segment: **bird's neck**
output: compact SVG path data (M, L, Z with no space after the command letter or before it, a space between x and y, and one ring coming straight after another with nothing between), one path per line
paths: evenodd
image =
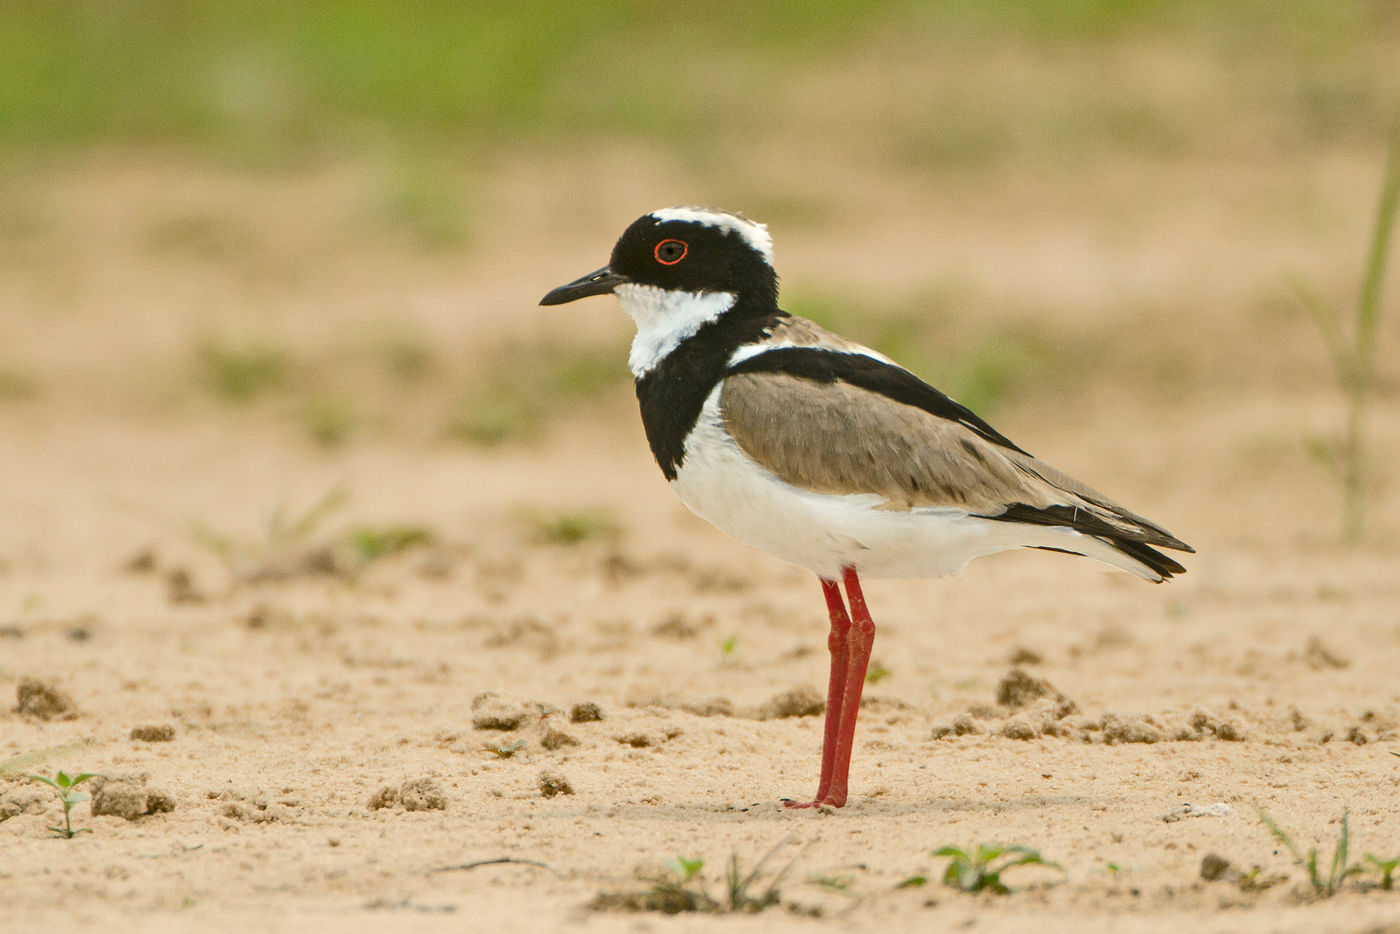
M685 441L699 419L707 399L726 374L736 350L742 346L763 339L785 314L776 308L752 308L742 301L711 320L700 324L692 332L677 340L648 367L636 373L636 387L643 423L652 452L667 479L674 480L685 455ZM638 344L633 342L633 358L635 362Z

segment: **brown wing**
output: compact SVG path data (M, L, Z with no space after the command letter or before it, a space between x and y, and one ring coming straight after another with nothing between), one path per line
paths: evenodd
M974 512L1000 512L1007 504L1021 502L1041 507L1055 502L1045 482L1013 465L995 446L959 424L843 382L819 383L778 372L729 375L720 396L721 413L726 429L747 455L789 484L828 494L868 493L884 496L890 509L931 506L955 506Z
M725 427L744 453L788 483L825 494L879 494L889 510L948 505L991 518L1070 527L1092 534L1186 550L1192 549L1167 531L1054 468L1021 451L995 443L965 425L842 381L820 382L778 372L732 373L725 381L719 404Z

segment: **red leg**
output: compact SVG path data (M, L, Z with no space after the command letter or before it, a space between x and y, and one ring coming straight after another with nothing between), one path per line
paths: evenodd
M873 644L875 626L869 614L855 568L849 566L843 569L844 582L852 620L847 642L847 665L835 753L832 757L831 781L819 803L840 807L846 803L848 775L860 702Z
M838 747L838 738L849 660L849 642L848 635L851 625L837 581L821 578L821 582L829 613L830 625L828 644L831 659L829 680L828 699L825 715L821 773L816 797L810 802L785 801L785 806L792 808L814 807L824 803L831 783L835 759Z

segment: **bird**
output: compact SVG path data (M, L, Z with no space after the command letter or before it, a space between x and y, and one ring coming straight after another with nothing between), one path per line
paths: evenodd
M648 445L667 482L689 510L740 541L813 573L819 579L828 612L830 665L819 784L812 800L782 799L785 807L826 809L846 806L857 716L876 630L861 587L861 578L934 578L958 573L972 558L1016 548L1036 548L1088 557L1157 583L1186 571L1159 548L1191 553L1195 549L1163 528L1031 455L969 410L888 357L781 309L768 227L735 213L688 205L654 210L631 223L615 243L606 266L549 291L539 302L546 307L611 293L637 326L628 356Z

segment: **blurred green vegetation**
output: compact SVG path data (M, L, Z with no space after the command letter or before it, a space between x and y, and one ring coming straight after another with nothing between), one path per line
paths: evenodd
M1221 125L1271 115L1260 131L1292 144L1370 128L1393 92L1400 5L1390 0L940 0L775 0L763 3L653 4L643 0L451 3L446 0L222 3L211 0L0 0L0 151L60 150L111 144L179 144L256 164L281 165L390 145L421 154L443 146L471 149L581 137L632 137L679 147L708 139L772 136L794 122L841 133L869 129L844 117L865 110L891 128L889 153L932 165L1106 140L1132 147L1191 147L1199 120ZM429 242L461 237L454 214L434 214L442 192L431 171L424 170L408 182L391 209L408 214ZM812 80L847 73L831 89L878 106L827 109L826 93L805 93Z

